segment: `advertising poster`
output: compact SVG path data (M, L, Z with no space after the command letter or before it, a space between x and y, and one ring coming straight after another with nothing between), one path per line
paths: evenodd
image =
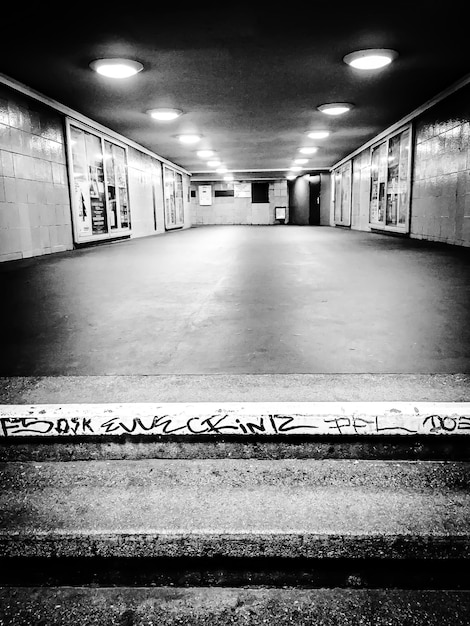
M120 216L121 228L126 228L130 227L129 212L127 190L125 187L119 187Z
M77 223L78 235L85 236L90 235L92 231L91 218L91 210L89 192L88 184L86 180L81 180L75 179L75 199L78 210L78 218Z
M92 226L90 196L89 185L87 171L88 171L84 133L78 129L72 129L71 137L72 151L72 157L74 176L73 174L75 198L75 203L77 214L76 222L77 234L80 237L92 235Z
M102 166L98 167L94 165L90 165L89 168L90 190L90 199L92 223L92 230L93 234L102 234L107 232L106 208L104 194L104 174Z
M177 189L176 172L172 169L164 166L164 187L165 209L165 228L168 229L177 228L182 226L183 222L178 219L179 213L184 217L184 208L182 205L182 194L181 197L181 205L177 204Z

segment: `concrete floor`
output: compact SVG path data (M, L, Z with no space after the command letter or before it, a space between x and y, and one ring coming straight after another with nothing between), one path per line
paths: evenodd
M325 227L267 226L223 226L199 228L0 265L0 288L3 320L0 359L0 376L70 376L202 374L287 374L350 373L445 374L470 372L470 255L468 249Z
M307 625L326 626L417 626L467 626L470 607L470 594L465 591L424 591L393 589L258 589L192 587L188 588L158 587L149 589L121 587L109 588L90 587L34 588L0 588L0 623L16 626L28 624L55 626L68 626L72 623L84 626L148 626L155 623L161 626L247 626L265 626L270 623L279 626Z

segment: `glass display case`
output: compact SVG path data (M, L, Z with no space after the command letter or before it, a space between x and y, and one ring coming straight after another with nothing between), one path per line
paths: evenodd
M335 225L350 226L351 222L352 190L352 162L350 161L342 165L334 171L334 219Z
M165 211L165 229L167 230L184 227L184 208L183 179L182 174L165 165L163 168Z
M128 187L126 148L108 140L101 135L73 121L67 120L67 132L69 156L69 165L72 183L72 204L74 231L74 238L77 243L81 243L129 234L131 228Z
M371 149L371 180L369 214L369 220L371 227L398 232L408 232L408 224L410 189L411 167L411 128L407 127Z

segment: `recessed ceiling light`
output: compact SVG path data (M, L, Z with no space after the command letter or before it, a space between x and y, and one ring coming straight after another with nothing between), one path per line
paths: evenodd
M327 103L329 104L318 105L318 110L326 114L335 116L336 115L340 115L345 113L352 109L353 105L349 103Z
M364 50L360 50L346 55L343 59L344 62L357 69L365 70L378 69L390 64L398 55L396 51L389 49L368 49Z
M102 75L109 77L121 79L122 78L126 78L136 74L143 69L143 65L137 61L119 58L111 58L109 59L100 59L93 61L89 64L90 68Z
M180 142L187 144L197 143L201 138L201 136L196 134L188 134L186 135L180 135L179 138Z
M297 158L299 159L295 159L294 162L295 164L299 164L298 165L307 163L309 159L305 158Z
M209 158L213 156L214 156L215 152L212 150L201 150L197 152L197 155L202 158Z
M223 167L220 167L216 169L216 172L221 173L226 173L228 171L227 168Z
M224 176L224 180L227 181L232 181L234 180L234 176L230 174L231 175L228 175Z
M330 134L330 132L326 130L316 130L312 131L309 131L307 134L308 137L314 139L322 139L328 137Z
M316 147L303 147L299 149L299 152L303 154L312 154L316 152L317 152L318 148Z
M175 119L182 115L182 111L178 109L166 108L159 108L153 109L148 111L148 114L154 119L158 121L170 121Z
M217 160L213 160L215 161L208 161L207 165L210 167L217 167L221 166L221 162Z
M290 169L290 171L302 171L303 168L300 166L292 166L288 169Z

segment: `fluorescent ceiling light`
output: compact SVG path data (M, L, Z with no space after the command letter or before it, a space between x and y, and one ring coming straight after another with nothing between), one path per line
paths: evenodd
M303 147L299 149L299 152L303 154L312 154L316 152L317 152L318 148L316 147Z
M202 158L209 158L213 156L214 156L215 152L212 150L201 150L197 152L197 155Z
M207 165L210 167L217 167L221 166L221 162L217 160L213 160L215 161L208 161Z
M328 137L330 134L330 132L326 130L316 130L312 131L309 131L307 134L308 137L314 139L322 139Z
M143 65L136 61L119 58L113 58L109 59L99 59L94 61L89 64L90 68L100 74L108 77L120 79L129 77L138 73L143 69Z
M345 113L352 109L353 105L349 103L330 103L326 104L320 105L316 108L322 112L326 114L335 116L336 115L340 115Z
M158 121L170 121L175 119L179 117L182 113L182 111L178 109L164 108L153 109L148 111L148 114L154 119Z
M307 163L309 159L305 158L297 158L299 159L295 159L294 162L295 164L299 164L298 165Z
M398 55L396 51L389 49L368 49L364 50L360 50L346 55L343 59L343 61L354 68L364 70L379 69L391 63Z
M197 143L201 138L199 135L193 134L189 134L187 135L180 135L179 138L180 142L187 144Z

